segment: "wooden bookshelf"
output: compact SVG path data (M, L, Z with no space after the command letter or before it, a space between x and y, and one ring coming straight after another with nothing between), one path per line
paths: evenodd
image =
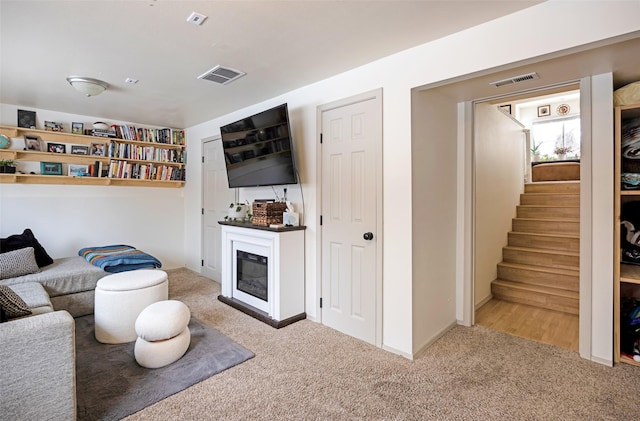
M63 164L67 174L69 165L102 165L103 177L101 173L98 177L86 176L48 175L28 173L0 174L0 184L16 183L21 184L104 185L132 186L145 187L180 187L184 186L185 146L184 131L171 129L137 129L133 126L117 126L130 128L126 136L144 136L149 141L141 141L136 138L122 139L113 137L93 136L0 125L0 132L12 139L12 149L0 149L0 159L26 163L49 162ZM72 145L89 146L94 143L103 143L105 156L47 152L47 143L64 143L68 152ZM26 135L37 136L41 141L41 151L21 149L19 138ZM134 172L116 171L122 167L122 162L126 162L125 169L144 167L147 172L145 177L133 178ZM132 151L145 151L145 158L152 157L161 159L140 159L128 158ZM157 173L170 175L177 179L159 179Z

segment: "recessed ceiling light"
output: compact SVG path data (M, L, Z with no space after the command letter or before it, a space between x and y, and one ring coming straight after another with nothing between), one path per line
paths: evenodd
M196 12L192 12L190 16L187 18L187 22L191 23L198 26L202 25L202 24L207 18L207 16L201 14Z

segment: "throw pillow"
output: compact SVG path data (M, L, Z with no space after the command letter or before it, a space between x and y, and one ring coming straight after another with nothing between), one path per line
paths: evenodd
M49 256L43 247L38 241L30 229L25 229L23 233L9 236L9 237L0 239L0 253L8 252L28 247L32 247L34 248L36 260L39 267L43 267L53 263L53 259Z
M25 316L31 314L31 312L26 303L9 287L4 285L0 285L0 305L4 313L4 316L8 319Z
M38 272L39 268L36 261L33 247L28 247L0 254L0 279L12 278Z

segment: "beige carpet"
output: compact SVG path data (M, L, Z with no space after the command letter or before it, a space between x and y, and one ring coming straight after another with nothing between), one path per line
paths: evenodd
M413 362L307 320L276 330L218 301L219 285L186 269L169 271L170 298L182 300L190 307L194 316L211 325L254 353L255 358L212 377L130 416L127 420L390 420L494 420L498 419L537 420L636 420L640 411L640 368L622 364L611 368L581 359L576 353L479 327L455 327Z

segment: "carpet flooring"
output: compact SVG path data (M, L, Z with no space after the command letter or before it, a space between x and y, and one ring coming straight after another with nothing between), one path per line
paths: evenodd
M626 420L637 419L640 412L640 368L624 364L608 367L580 358L576 352L509 335L480 326L453 328L412 361L347 336L310 320L304 320L278 330L272 328L218 301L220 285L185 269L169 271L169 296L188 303L193 315L255 353L255 357L156 403L126 418L127 421L156 420Z
M143 368L136 363L134 357L134 342L122 344L101 344L94 338L94 320L93 315L76 318L76 377L78 412L78 421L109 420L121 419L211 376L252 358L253 354L217 331L192 317L189 324L191 339L189 348L183 357L170 365L156 369Z

